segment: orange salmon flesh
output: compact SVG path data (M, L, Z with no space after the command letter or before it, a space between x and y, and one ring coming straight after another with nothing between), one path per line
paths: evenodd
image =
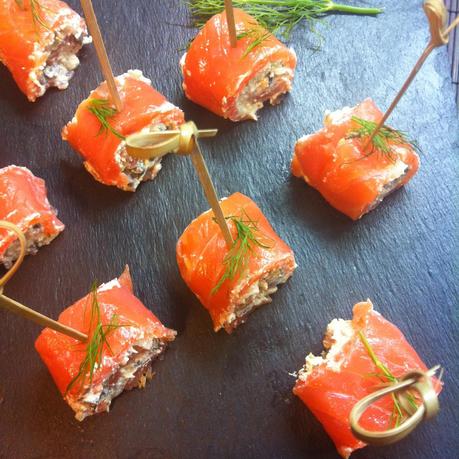
M0 0L0 60L10 71L19 88L28 98L32 102L45 93L47 87L53 86L63 90L68 86L68 82L79 63L76 55L83 45L91 41L87 31L85 21L63 1L55 0L38 0L32 4L31 0L24 0L20 2L13 0ZM58 72L64 72L66 77L58 79ZM72 54L72 60L68 59L67 53ZM57 62L57 67L52 69Z
M35 344L36 349L52 376L60 392L77 414L79 420L89 415L103 411L108 411L111 400L103 400L104 389L108 393L118 381L115 377L120 374L132 355L139 354L147 341L158 340L163 345L175 339L176 332L163 326L157 317L134 295L132 281L127 267L119 278L97 288L97 298L100 310L100 323L105 326L111 323L115 318L120 327L113 330L107 335L107 343L103 346L101 363L95 368L91 385L86 374L84 384L79 383L74 385L67 391L70 383L79 373L80 366L86 354L86 344L48 328L42 331ZM91 293L63 311L58 318L59 322L91 336L94 331L89 329L91 323L92 303L95 296ZM137 375L133 372L118 391L132 387L130 383L136 381ZM89 400L83 403L85 397Z
M276 274L284 283L293 272L296 266L293 252L277 235L260 209L251 199L240 193L236 193L220 201L225 217L236 216L243 220L255 222L258 230L254 235L258 236L264 247L253 245L248 254L244 268L235 278L225 280L218 290L213 291L226 270L224 262L229 250L219 226L215 221L212 210L205 212L191 222L178 240L176 252L178 265L183 279L211 315L215 332L224 327L228 333L245 320L245 315L238 316L238 308L254 306L255 307L270 301L269 296L276 288L269 292L267 298L261 298L260 289ZM237 230L233 222L227 220L234 239L237 235ZM274 278L272 283L277 285Z
M333 207L355 220L371 210L389 193L409 182L419 169L419 157L409 144L390 144L392 151L391 157L378 152L367 155L362 152L367 138L353 138L350 134L360 126L351 117L355 116L365 120L376 122L381 120L382 114L371 99L367 99L353 108L346 108L326 115L323 128L317 132L299 139L295 146L291 168L294 175L305 180L309 185L318 190Z
M89 109L93 99L109 100L109 94L106 81L97 88L91 92L90 96L80 104L76 112L74 119L65 126L62 132L62 138L70 143L73 148L84 158L86 168L96 180L106 185L115 186L127 191L135 191L140 181L154 178L161 165L155 162L150 165L148 161L136 160L123 151L125 142L109 130L101 131L101 124L99 120ZM121 111L107 120L114 130L123 136L127 136L140 131L145 128L153 129L160 126L165 129L175 129L184 122L184 115L181 110L167 101L165 97L153 88L150 81L142 76L142 72L132 70L122 75L117 77L116 81L123 107ZM127 164L134 162L132 175L137 176L136 168L141 168L143 174L134 182L122 165L122 154Z
M187 98L220 116L235 121L246 119L256 119L256 112L267 99L273 104L278 102L282 94L290 91L297 61L294 51L288 48L273 35L269 33L249 15L240 9L234 8L234 14L237 32L239 36L250 30L250 34L238 39L236 48L231 47L226 18L226 13L217 14L206 23L189 47L181 62L183 77L183 87ZM267 76L259 79L246 97L240 97L251 81L264 72ZM251 45L256 37L264 37L261 43L250 50ZM253 104L252 108L246 109L245 104Z
M381 379L374 375L379 371L363 344L358 332L362 332L377 357L397 379L414 370L427 371L426 366L398 328L373 309L373 304L369 300L354 305L352 322L336 319L329 324L323 345L328 352L326 358L309 355L306 360L306 364L300 372L293 393L299 397L320 422L333 441L340 455L347 459L353 451L367 445L353 436L349 423L349 415L354 405L360 400L374 391L381 388ZM363 427L370 430L380 431L393 427L391 418L394 408L393 398L387 396L369 407L363 415L360 422ZM438 394L441 389L441 383L435 379L435 387Z
M13 165L0 169L0 220L5 220L18 226L27 237L34 227L39 227L43 237L43 245L48 243L64 230L64 225L57 217L57 212L50 204L47 198L47 193L45 183L41 178L35 177L29 169ZM6 256L11 245L17 243L17 237L11 232L0 228L0 257L13 261L18 257Z

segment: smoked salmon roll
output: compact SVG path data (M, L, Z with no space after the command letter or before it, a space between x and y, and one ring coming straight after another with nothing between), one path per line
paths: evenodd
M40 247L48 244L64 230L64 225L57 217L57 211L49 204L45 183L41 178L35 177L29 169L13 165L0 169L0 219L14 224L22 230L26 238L28 254L35 254ZM6 230L0 228L0 261L8 270L20 254L20 246L17 236Z
M91 415L109 410L112 400L124 391L138 387L143 388L152 375L151 368L152 362L164 352L169 342L175 340L176 332L163 326L156 316L146 308L134 294L132 282L128 267L120 277L98 287L94 287L92 292L63 311L59 317L59 322L87 334L90 338L86 344L50 329L43 329L35 344L36 349L52 376L59 390L66 401L74 411L76 419L80 421Z
M31 102L44 95L48 87L55 87L59 89L67 88L76 68L80 64L77 55L83 45L91 42L84 20L64 2L57 0L0 0L0 60L10 71L19 88Z
M222 200L220 204L229 225L234 241L233 246L228 248L220 228L214 219L212 210L205 212L191 222L178 241L176 250L178 266L182 277L187 285L209 312L213 321L215 332L223 328L229 333L246 320L247 315L259 306L271 302L271 295L277 291L278 285L286 282L296 267L293 251L277 235L262 212L251 199L240 193L236 193Z
M305 180L309 185L317 189L331 205L354 220L358 219L373 209L389 194L409 182L419 169L419 158L415 150L416 144L408 140L405 134L384 125L366 151L369 136L382 118L382 113L371 99L367 99L353 108L346 107L341 110L326 114L323 128L317 132L299 139L296 144L291 167L294 175Z
M62 137L85 159L84 166L95 179L104 184L114 186L126 191L135 191L141 182L154 179L161 168L161 158L146 160L138 159L129 155L126 150L125 137L136 132L145 131L150 132L177 129L184 121L184 114L180 109L167 101L165 97L153 88L149 79L145 78L140 70L131 70L115 79L123 106L122 112L118 112L109 102L109 91L105 81L88 96L79 106L73 119L63 128Z
M235 121L250 119L257 120L257 112L267 100L272 104L280 102L282 95L290 91L297 62L295 52L284 45L272 34L265 29L252 17L240 9L234 8L234 15L238 36L237 47L231 47L225 12L213 16L200 31L181 60L181 65L183 76L183 88L187 98L220 116Z
M374 362L376 358L384 365L391 378L400 378L412 371L427 371L427 367L397 327L373 309L373 304L369 300L354 305L352 320L335 319L328 325L323 344L326 351L320 356L308 354L305 365L299 372L293 393L299 397L320 422L333 441L340 455L347 459L355 449L363 448L366 444L354 437L350 429L349 416L354 405L369 394L380 389L382 383L391 381ZM388 396L379 400L365 411L359 423L366 429L379 431L391 428L403 421L406 413L392 397ZM441 383L434 378L434 387L438 394L441 389ZM401 408L401 415L397 409Z

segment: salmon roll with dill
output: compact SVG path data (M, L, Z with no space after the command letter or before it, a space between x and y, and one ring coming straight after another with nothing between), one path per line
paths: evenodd
M28 168L13 165L0 169L0 220L6 221L15 225L23 232L26 240L26 254L36 254L39 248L50 243L64 230L65 226L57 217L57 210L48 202L46 186L43 179L36 177ZM19 256L20 252L20 244L16 235L8 230L0 229L0 261L8 270Z
M143 388L148 380L152 378L151 364L160 357L166 349L169 342L175 340L176 332L165 327L153 313L149 311L134 294L132 282L128 266L120 277L98 287L94 285L92 292L63 311L57 321L88 335L89 339L85 344L68 336L47 328L42 331L35 344L36 349L52 376L59 390L66 401L74 411L76 419L80 421L93 414L109 411L112 400L123 392L137 387Z
M249 119L257 120L257 112L268 101L272 104L279 103L282 95L291 91L297 60L293 49L289 49L272 34L261 26L253 17L239 9L235 8L234 15L238 36L237 47L232 47L225 12L213 16L202 28L181 60L181 65L183 76L183 88L187 98L220 116L236 122Z
M262 212L251 199L240 193L236 193L222 200L220 204L228 224L234 240L232 247L228 247L220 228L216 222L212 210L206 211L190 223L178 240L176 251L179 270L184 281L211 315L215 332L223 328L229 333L246 320L247 316L254 310L264 304L271 302L271 295L277 291L279 285L287 281L296 267L293 251L275 232Z
M384 125L366 148L370 137L383 115L371 99L367 99L354 107L348 107L326 114L323 128L317 132L300 138L296 143L291 167L293 175L302 179L311 186L317 189L331 205L355 221L375 208L386 196L409 182L419 169L419 157L416 152L417 146L415 142L409 140L404 133Z
M151 132L177 129L184 121L184 114L180 109L167 101L165 97L153 88L149 79L145 78L140 70L131 70L115 78L123 109L119 113L110 102L108 86L105 81L96 89L79 106L73 119L63 128L62 137L83 157L85 169L99 182L111 186L115 186L126 191L135 191L141 182L154 179L162 167L160 157L146 160L134 158L127 153L125 139L128 135L140 132Z
M31 102L44 95L48 88L53 87L60 89L66 89L79 63L77 55L83 45L91 42L84 19L69 7L65 2L57 0L0 0L0 60L10 71L19 88Z
M302 369L298 373L298 377L293 391L313 413L333 441L340 456L346 459L356 450L365 447L365 443L355 437L351 430L349 416L355 404L365 397L388 384L397 382L408 373L414 371L427 372L427 367L399 329L374 309L371 300L354 305L352 320L334 319L328 324L323 343L325 351L320 355L309 354ZM392 394L379 399L364 412L360 421L365 428L374 431L383 431L401 425L412 413L400 399ZM419 402L415 395L404 391L406 401L415 409ZM437 395L442 390L442 383L434 377L432 381Z

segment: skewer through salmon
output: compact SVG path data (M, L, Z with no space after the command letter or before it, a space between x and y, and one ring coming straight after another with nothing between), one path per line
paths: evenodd
M140 70L131 70L115 79L123 106L122 111L118 112L110 103L107 83L103 83L88 96L79 106L73 119L63 128L62 137L85 159L84 166L95 179L104 184L114 186L126 191L135 191L141 182L154 179L161 168L161 158L146 160L134 158L127 153L125 146L125 136L145 130L153 132L178 128L184 121L184 115L181 110L166 100L166 98L152 87L149 79L145 78Z
M257 120L257 111L268 101L272 104L280 102L282 95L290 91L297 62L293 49L289 49L272 34L265 29L252 17L240 9L234 8L234 15L238 36L237 47L231 47L225 12L213 16L203 27L191 44L186 54L182 57L181 64L183 76L183 87L187 98L220 116L235 121L250 119Z
M31 102L44 95L49 86L61 89L67 88L76 68L80 64L77 55L83 45L91 42L84 20L64 2L57 0L0 0L0 60L10 71L19 88Z
M211 315L215 332L223 328L229 333L246 320L248 314L261 305L271 302L271 295L277 291L279 285L286 282L296 267L293 251L277 235L262 212L251 199L240 193L236 193L222 200L220 204L230 227L234 240L233 247L228 248L220 228L215 221L212 210L205 212L190 223L177 243L177 260L181 275L188 286Z
M297 381L293 391L315 415L333 441L340 455L347 459L355 449L363 448L366 444L354 437L350 429L349 416L354 405L364 397L381 388L381 384L390 381L376 365L369 351L370 349L394 378L402 377L411 371L427 371L427 367L397 327L373 309L372 303L368 300L354 305L352 320L334 319L328 326L324 341L325 355L317 356L311 354L307 356L305 365L299 372ZM379 431L394 427L398 423L403 421L392 398L388 396L379 400L365 411L359 423L366 429ZM438 394L441 389L441 383L436 379L434 386Z
M57 217L57 211L50 204L47 198L47 193L45 183L41 178L35 177L29 169L13 165L0 169L0 219L14 224L20 228L25 235L27 254L35 254L40 247L48 244L64 230L64 225ZM8 269L19 256L20 250L20 245L16 234L0 228L0 262Z
M296 142L291 168L294 175L305 180L309 185L317 189L333 207L355 220L372 210L390 193L408 183L416 173L419 167L419 158L412 143L406 139L404 134L386 126L380 132L367 150L363 151L369 139L369 135L382 117L382 113L371 99L367 99L353 108L346 107L341 110L326 114L323 128L315 133L301 138Z
M128 266L120 277L100 286L92 292L63 311L59 317L59 322L89 335L89 343L83 343L50 329L43 329L34 346L47 367L63 397L74 411L76 419L80 421L91 415L109 410L112 400L124 391L138 387L143 388L152 375L151 370L152 363L164 352L169 342L175 340L176 332L163 326L156 316L146 308L134 294L132 282Z

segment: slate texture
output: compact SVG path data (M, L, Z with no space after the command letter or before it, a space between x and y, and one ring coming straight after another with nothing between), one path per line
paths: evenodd
M457 401L459 397L458 376L458 178L459 128L446 49L435 51L394 114L390 123L417 139L423 151L421 171L407 187L387 198L381 206L356 223L331 208L318 193L290 175L289 164L295 139L320 128L324 111L354 104L369 96L385 109L426 44L429 32L420 1L380 0L387 12L377 18L336 15L328 17L320 28L324 40L319 52L311 49L317 39L305 29L298 29L290 41L300 58L293 92L279 106L263 110L259 121L234 124L220 119L183 98L178 60L195 30L190 27L186 8L180 0L94 1L115 73L141 67L157 88L201 127L221 129L218 138L201 142L220 196L240 190L258 203L281 236L294 248L299 266L292 279L275 295L273 303L259 310L232 336L212 331L210 318L180 279L175 259L175 242L187 224L207 207L189 160L177 157L166 158L158 178L131 194L97 184L83 169L80 158L60 138L60 128L72 118L76 105L102 80L92 46L84 49L81 65L67 92L51 91L36 104L30 104L17 89L5 68L0 68L0 167L13 163L26 166L47 182L50 199L68 228L53 244L28 259L6 290L9 295L53 317L86 292L93 280L107 281L117 276L128 262L134 277L136 294L168 325L180 333L163 360L155 366L156 376L145 390L126 393L114 402L111 413L78 423L60 396L32 345L39 331L35 325L0 310L0 458L338 458L330 440L308 410L290 393L295 379L288 373L300 369L308 352L320 352L325 325L335 317L350 318L352 304L370 297L379 311L399 326L428 365L443 364L446 368L441 414L400 444L385 448L368 448L356 453L353 458L451 458L459 449Z

